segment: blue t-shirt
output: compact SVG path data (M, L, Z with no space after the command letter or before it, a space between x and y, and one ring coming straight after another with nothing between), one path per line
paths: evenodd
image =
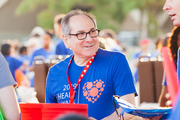
M58 55L71 55L73 53L71 49L65 47L65 45L62 39L60 39L60 40L56 47L56 51L55 54Z
M35 57L38 56L43 56L45 60L46 59L47 59L52 55L54 55L54 51L48 51L43 48L42 48L35 50L32 55L31 57L30 64L31 65L32 65Z
M16 59L18 59L24 63L25 62L27 62L25 63L29 65L29 63L30 59L28 55L20 55L16 57L18 58ZM22 71L25 75L28 71L28 69L26 69Z
M77 88L75 96L74 103L84 104L88 104L88 113L89 117L93 117L99 120L112 114L115 110L112 99L113 95L117 95L121 96L132 93L135 93L136 91L134 86L132 73L128 64L126 57L122 53L116 52L112 52L99 49L95 57L93 62ZM69 95L70 89L66 73L67 69L71 56L63 61L57 64L50 68L47 78L46 89L46 103L69 103ZM84 67L77 66L74 62L73 59L69 69L69 77L74 89L78 79Z
M54 55L54 51L50 51L52 50L48 51L43 48L38 48L40 49L35 50L32 55L30 60L30 64L28 65L32 66L34 61L34 59L36 56L40 56L44 57L45 60L48 59L53 55ZM31 87L34 87L34 77L32 77L30 81L31 81Z
M12 57L8 55L8 56L5 57L7 62L8 62L10 70L14 79L16 80L15 75L15 70L16 70L24 63L18 59L17 59L14 57Z
M17 58L22 61L24 62L25 61L29 61L30 59L28 55L19 55Z

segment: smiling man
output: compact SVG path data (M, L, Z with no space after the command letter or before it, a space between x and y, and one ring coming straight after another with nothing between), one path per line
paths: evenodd
M99 31L97 27L95 18L91 14L78 10L73 10L64 17L62 21L62 28L61 28L63 40L67 48L69 48L73 51L73 55L50 68L47 78L46 95L46 103L67 103L88 104L88 113L89 117L94 118L98 120L106 119L110 119L114 120L119 119L115 113L115 109L112 101L113 95L119 95L123 99L133 104L134 104L134 94L136 91L134 86L132 73L128 64L128 62L124 54L117 52L111 52L99 49L99 42L97 36L99 35ZM128 115L124 115L126 120L133 116Z

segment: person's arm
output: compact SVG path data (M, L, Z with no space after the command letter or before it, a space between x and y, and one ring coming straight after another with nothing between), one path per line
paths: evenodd
M158 120L163 116L158 116L150 118L144 118L137 116L133 116L135 115L128 114L124 112L124 113L123 117L124 115L124 120ZM128 94L121 97L119 98L122 99L132 104L133 105L135 105L135 96L133 92L132 94ZM117 120L118 118L117 114L116 113L115 111L114 113L109 116L106 117L102 120ZM122 109L120 108L118 108L118 111L119 115Z
M122 99L132 104L133 105L135 105L135 96L133 92L132 94L128 94L121 97L119 98ZM110 115L104 118L103 120L114 120L118 119L118 117L115 111L114 113L113 113ZM135 118L135 116L125 113L124 114L124 118L125 120L129 120L133 118L134 116ZM117 109L119 114L120 114L120 113L122 109L120 108Z
M2 109L2 111L5 117L5 119L10 120L20 120L20 111L16 96L16 95L13 85L9 85L11 86L7 86L0 89L0 105Z

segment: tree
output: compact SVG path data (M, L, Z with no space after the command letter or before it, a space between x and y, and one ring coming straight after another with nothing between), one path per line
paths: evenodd
M142 11L142 15L145 13L147 13L149 20L147 26L149 35L151 36L155 36L158 32L157 16L162 12L162 8L164 1L165 0L137 0L139 1L133 0L90 0L92 1L84 0L23 0L17 9L16 12L17 15L21 15L32 11L36 9L40 6L46 6L46 8L41 12L39 14L37 18L38 24L39 25L46 29L52 29L53 27L53 19L56 14L69 12L71 9L78 6L82 8L87 8L89 7L90 12L92 12L96 17L99 29L110 28L116 31L120 31L120 27L121 23L127 14L132 10L136 8L140 9ZM140 31L142 31L141 28Z
M131 0L123 0L124 6L127 6L124 9L129 12L128 10L132 10L136 8L137 8L141 11L141 15L140 28L139 26L140 30L139 29L140 33L143 33L141 32L145 30L143 29L141 28L147 28L147 36L152 37L156 37L159 33L160 32L159 28L160 26L158 24L158 18L161 13L162 13L162 9L164 4L164 0L137 0L139 1ZM148 20L146 24L143 24L143 18L144 14L147 14L147 18Z

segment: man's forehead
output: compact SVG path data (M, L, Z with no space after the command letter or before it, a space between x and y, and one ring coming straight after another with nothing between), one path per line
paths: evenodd
M74 15L76 16L72 16L69 21L69 24L72 29L73 29L73 27L77 26L75 27L79 26L77 27L81 26L82 27L84 25L88 25L88 26L92 24L92 28L96 27L94 25L94 21L93 23L92 18L91 20L88 16L84 15ZM81 28L77 28L75 29L79 29Z
M88 16L84 15L75 15L71 17L69 21L70 24L81 23L82 23L83 20L83 23L85 19L86 21L89 20L93 22Z

